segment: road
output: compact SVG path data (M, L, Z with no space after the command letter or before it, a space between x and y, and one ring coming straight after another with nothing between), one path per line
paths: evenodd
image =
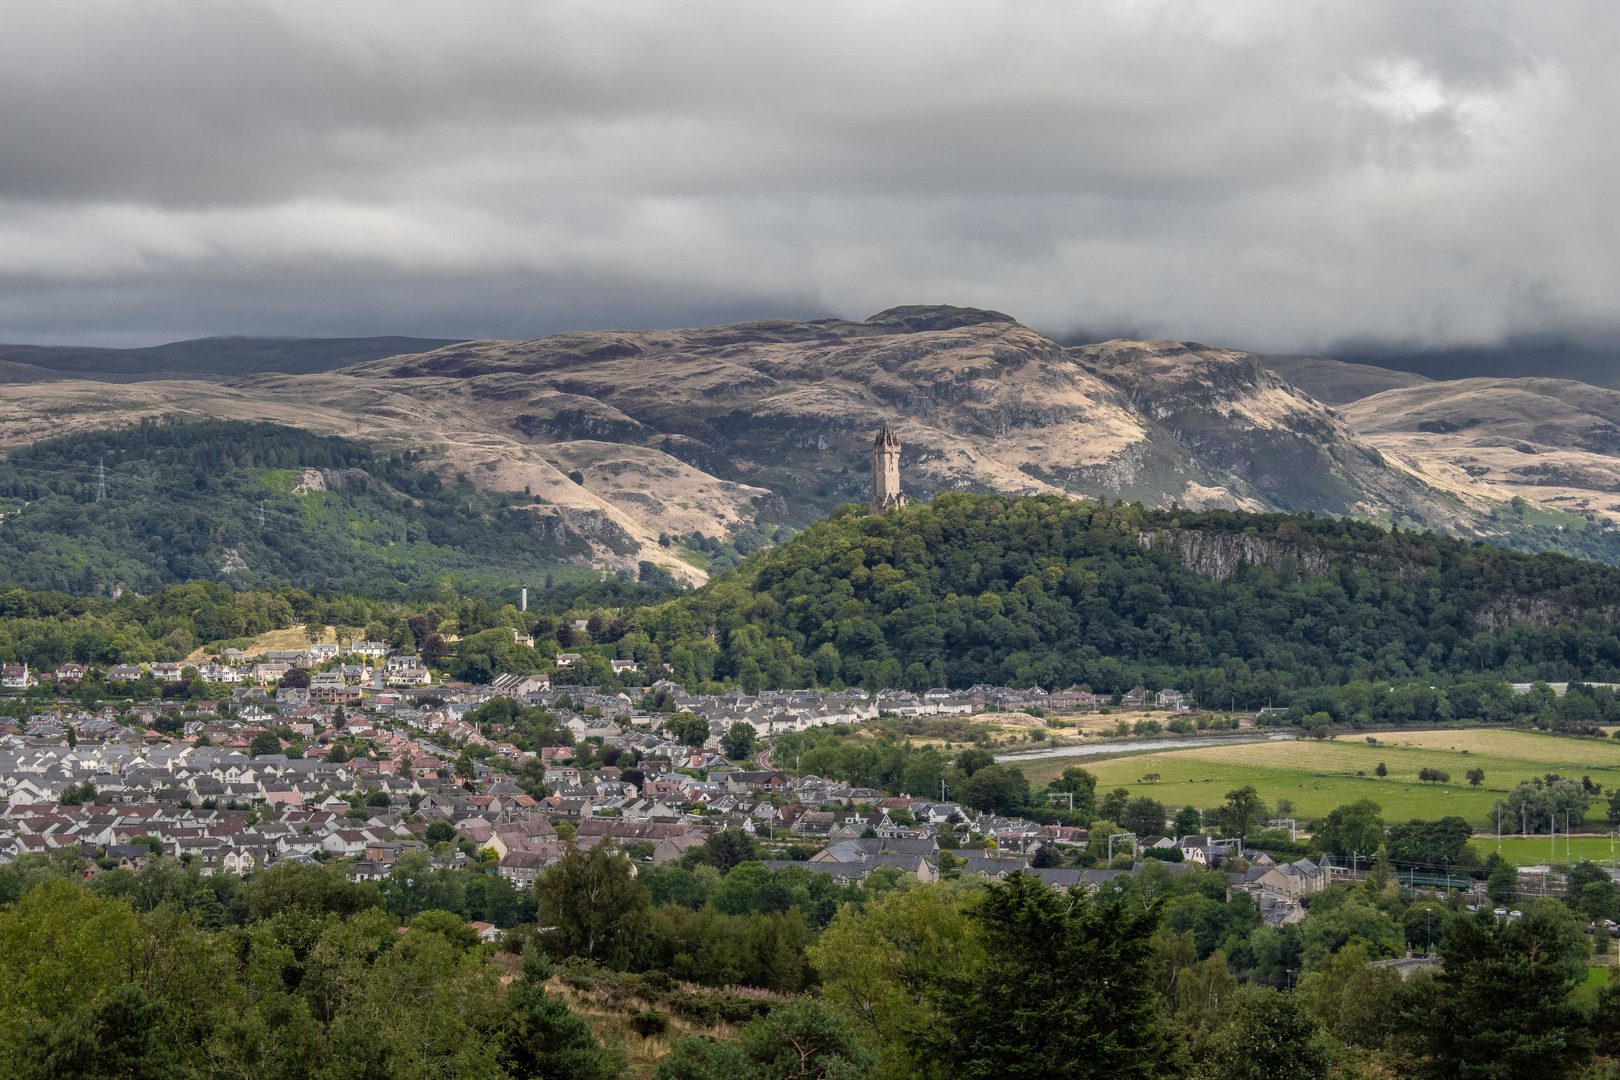
M1018 762L1060 757L1101 755L1148 750L1150 751L1271 741L1292 741L1293 736L1255 735L1177 739L1146 739L1138 741L1086 743L1037 749L1006 751L994 755L996 761Z

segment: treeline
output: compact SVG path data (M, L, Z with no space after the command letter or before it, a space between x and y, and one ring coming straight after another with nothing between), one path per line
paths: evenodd
M1272 714L1259 717L1261 725L1290 723L1322 735L1337 725L1361 727L1371 725L1430 725L1457 721L1473 723L1512 723L1564 734L1605 737L1604 725L1620 724L1620 698L1611 687L1571 682L1561 697L1546 682L1536 682L1522 694L1506 681L1471 677L1441 687L1414 682L1399 685L1356 679L1342 685L1307 688L1294 695L1287 717Z
M1620 1049L1620 991L1613 984L1580 991L1608 933L1587 934L1582 923L1617 911L1616 886L1591 863L1575 868L1568 901L1512 898L1514 919L1402 888L1381 859L1364 881L1313 893L1303 921L1275 927L1223 871L1155 863L1067 896L1023 872L995 882L949 870L933 885L881 867L860 886L841 886L801 864L766 867L749 836L730 831L675 861L639 873L603 843L543 871L497 952L453 909L480 875L402 863L385 883L353 883L326 866L285 864L242 880L202 878L164 859L135 876L108 871L83 883L63 855L0 868L0 1071L18 1077L422 1076L609 1079L625 1075L632 1030L638 1053L664 1053L656 1080L923 1079L1003 1075L1196 1077L1200 1080L1378 1075L1549 1077L1610 1074ZM600 1037L559 991L565 985L616 1017L619 1036ZM1376 962L1411 951L1444 961L1408 977ZM731 1038L677 1037L676 1019L685 1027L731 1024Z
M541 528L529 512L510 509L536 502L525 493L482 493L463 477L448 484L426 468L418 452L382 454L351 440L265 423L237 421L145 422L130 427L74 434L13 449L0 462L0 579L31 589L100 596L118 588L148 591L190 580L225 580L238 587L293 585L322 592L354 592L398 600L432 591L447 577L478 585L513 582L539 569L585 576L560 561L590 551L586 539ZM301 487L309 469L320 471L319 484Z
M1103 693L1170 687L1196 691L1208 707L1250 708L1289 701L1300 689L1356 682L1450 681L1484 675L1512 681L1620 679L1620 635L1607 613L1620 603L1620 568L1550 554L1531 556L1428 534L1389 531L1361 522L1286 515L1144 510L1061 499L946 494L929 503L876 517L847 506L783 546L758 552L733 575L637 617L683 682L731 679L745 688L814 685L923 688L984 683L1054 687L1083 684ZM1259 542L1275 555L1270 565L1233 564L1223 581L1194 571L1165 543L1147 544L1144 538L1162 532Z
M1469 720L1526 723L1583 734L1611 717L1615 700L1605 689L1581 689L1564 699L1512 694L1508 682L1620 682L1620 634L1607 613L1620 609L1620 568L1309 516L1154 511L1057 499L951 494L880 518L845 510L778 547L757 551L739 570L689 594L654 573L647 582L554 580L533 590L531 612L518 612L510 586L492 593L440 581L399 599L391 590L285 589L244 590L240 604L209 600L194 613L57 595L9 593L0 620L0 651L34 663L158 656L305 618L315 604L335 610L328 619L395 643L423 644L405 628L418 615L443 639L462 638L436 659L456 678L482 683L505 671L549 671L556 652L580 652L571 680L645 685L665 673L693 690L968 686L978 683L1088 687L1103 694L1177 687L1211 710L1290 706L1298 724L1397 724ZM1269 565L1231 564L1221 580L1195 571L1161 539L1165 535L1209 537L1209 544L1259 543ZM615 677L612 660L635 660L640 673ZM511 629L535 636L533 649L502 638Z
M550 655L526 648L513 654L511 629L529 631L540 617L559 625L558 618L519 611L515 588L490 598L482 592L466 594L441 581L421 597L402 601L349 593L315 593L299 588L235 590L222 583L198 581L162 589L147 596L128 591L117 598L28 591L16 586L0 591L0 661L47 669L69 661L102 666L182 659L205 645L222 651L270 631L303 625L324 638L328 626L346 640L379 640L394 648L419 651L435 633L436 662L456 665L463 675L487 683L491 670L533 670L550 664ZM564 581L530 590L531 608L597 617L607 603L634 603L667 598L680 591L611 578L606 581ZM493 629L497 636L478 638Z

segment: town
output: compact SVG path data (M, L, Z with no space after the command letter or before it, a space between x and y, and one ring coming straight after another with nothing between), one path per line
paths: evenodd
M527 675L499 675L492 685L434 684L419 659L376 642L357 642L342 651L335 642L251 656L232 648L218 663L122 665L104 673L109 681L204 679L229 697L125 703L89 712L62 703L41 708L25 721L0 720L0 784L9 802L0 821L0 863L29 854L77 860L89 875L114 866L137 872L158 856L171 856L199 875L252 873L286 860L338 864L353 881L382 880L405 853L419 852L440 866L489 869L523 889L562 857L567 843L586 848L605 842L654 866L679 857L715 834L736 829L846 886L881 866L899 867L924 882L938 879L941 851L963 849L953 868L991 878L1026 869L1055 885L1096 887L1124 870L1031 866L1046 845L1085 850L1089 831L976 811L925 793L896 795L769 767L765 748L772 737L825 725L857 724L884 716L968 716L987 709L1089 708L1097 703L1090 692L980 686L961 691L741 692L695 696L671 681L654 682L644 698ZM503 739L503 725L468 720L495 698L551 711L571 742L526 751ZM1261 894L1278 919L1303 917L1293 899L1326 886L1327 871L1303 860ZM1131 838L1157 855L1173 849L1188 862L1208 866L1233 850L1233 843L1199 835ZM673 737L662 722L674 714L704 720L707 733ZM44 678L65 693L86 674L83 665L66 664ZM727 758L728 736L740 725L749 729L747 758ZM39 686L38 675L9 665L4 676L15 690ZM1171 710L1189 708L1182 693L1167 690L1150 696ZM669 712L645 712L641 702L657 694Z

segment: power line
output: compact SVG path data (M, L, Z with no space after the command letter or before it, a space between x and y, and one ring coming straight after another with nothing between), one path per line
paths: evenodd
M106 498L106 473L104 459L103 457L98 464L98 487L95 501L99 502Z

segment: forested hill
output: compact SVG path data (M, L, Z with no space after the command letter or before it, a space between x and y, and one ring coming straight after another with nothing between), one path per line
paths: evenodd
M14 449L0 463L0 581L31 589L102 595L119 586L144 592L189 580L213 579L239 587L286 584L325 591L395 596L407 589L432 589L446 577L513 581L558 567L561 558L589 553L589 541L512 506L536 502L520 491L506 496L477 491L471 483L444 483L408 452L383 455L360 443L265 423L207 421L192 423L152 423L49 440Z
M1198 691L1203 702L1255 706L1286 696L1288 688L1371 679L1498 677L1620 681L1620 568L1553 555L1528 555L1416 532L1392 532L1361 522L1283 515L1158 511L1061 499L951 494L877 518L848 505L785 545L753 556L736 573L640 616L680 677L735 677L744 684L795 686L814 681L917 688L985 682L1056 687L1085 682L1099 692L1176 685Z

